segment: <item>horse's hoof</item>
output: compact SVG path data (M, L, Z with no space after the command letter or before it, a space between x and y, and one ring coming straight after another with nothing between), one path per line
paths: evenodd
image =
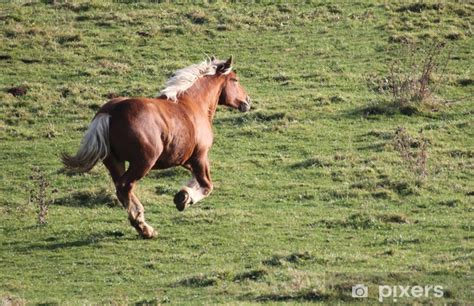
M190 197L188 193L189 192L183 191L185 190L181 190L175 195L174 200L174 202L178 210L181 211L185 210L189 205L190 201Z

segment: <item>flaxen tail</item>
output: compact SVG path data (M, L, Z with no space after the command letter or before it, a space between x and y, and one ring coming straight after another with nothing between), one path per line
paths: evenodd
M110 154L109 135L110 114L100 113L93 119L81 142L78 152L73 157L65 153L62 154L62 161L66 168L80 172L87 172L92 169L97 162L106 158Z

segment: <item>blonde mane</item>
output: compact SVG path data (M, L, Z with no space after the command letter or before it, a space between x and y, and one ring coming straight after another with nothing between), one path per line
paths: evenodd
M209 59L197 64L194 64L176 71L171 78L166 81L165 87L160 93L160 95L164 95L170 100L176 102L179 95L186 91L188 89L200 78L207 75L215 75L218 65L222 64L226 61L217 60L215 59L213 60ZM224 73L226 74L230 72L231 68Z

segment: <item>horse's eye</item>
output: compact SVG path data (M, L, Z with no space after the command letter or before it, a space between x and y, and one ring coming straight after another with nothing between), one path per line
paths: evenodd
M236 82L238 82L238 79L234 78L231 78L231 81Z

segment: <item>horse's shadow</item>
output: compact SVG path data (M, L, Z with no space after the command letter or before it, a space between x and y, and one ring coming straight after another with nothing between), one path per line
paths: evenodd
M107 231L99 233L91 234L88 236L81 239L70 241L56 242L55 243L56 239L47 238L42 242L37 242L26 245L23 245L23 242L11 243L8 246L12 246L15 251L20 252L30 252L33 250L44 250L51 251L68 248L84 247L97 245L106 240L110 238L116 240L116 239L125 240L134 239L132 238L125 238L125 233L118 230L113 231Z
M163 169L150 171L147 177L150 178L154 179L173 178L187 177L189 175L187 170L183 169L184 168L174 167L176 168Z
M55 205L73 207L84 207L93 208L101 206L116 207L121 207L118 201L113 193L103 188L102 189L96 190L78 191L63 197L55 199L54 203Z

